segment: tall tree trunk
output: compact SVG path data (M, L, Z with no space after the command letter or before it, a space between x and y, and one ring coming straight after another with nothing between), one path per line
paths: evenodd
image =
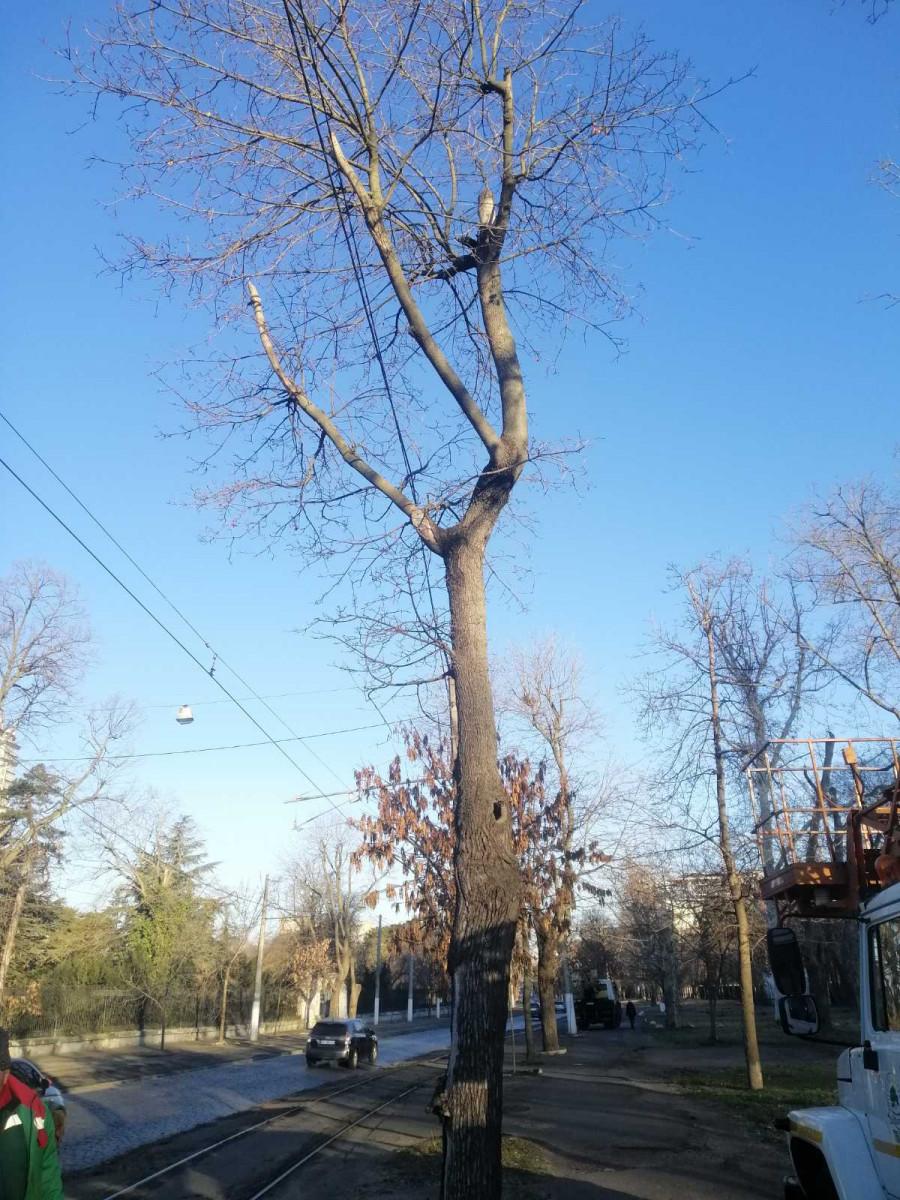
M714 978L711 961L707 960L705 964L708 1011L709 1027L709 1044L716 1044L718 1040L717 1027L718 985L718 978Z
M349 983L348 1006L347 1016L355 1018L357 1011L359 996L362 989L361 983L357 981L354 957L351 953L349 969Z
M30 877L30 861L27 857L22 863L19 883L14 894L12 906L4 937L2 951L0 955L0 1003L4 997L8 975L12 960L19 926L26 899Z
M476 537L459 530L445 548L444 557L451 618L451 634L459 732L456 778L457 786L455 868L457 899L448 962L453 994L451 1048L445 1092L438 1105L443 1116L444 1158L441 1195L444 1200L501 1200L502 1069L509 994L510 961L520 909L521 880L513 847L509 804L498 770L495 717L488 664L483 552L488 533Z
M669 966L665 972L663 984L663 999L665 1012L664 1017L664 1024L666 1029L678 1029L679 1015L677 978L677 970Z
M553 932L541 929L538 925L536 929L538 948L538 985L541 1013L542 1042L544 1052L554 1053L559 1051L559 1040L555 1006L556 998L556 988L559 972L559 951L558 940Z
M523 970L523 1000L524 1034L526 1049L526 1060L530 1062L534 1061L536 1057L535 1052L534 1029L532 1024L531 1007L533 988L532 966L530 956L526 949Z
M711 617L707 615L704 624L708 653L708 669L710 692L720 849L736 919L738 935L738 949L746 1067L750 1090L760 1090L764 1085L758 1044L754 1001L749 921L741 877L736 865L730 838L730 826L726 801L726 767L724 754L719 700L714 631Z
M329 1015L330 1019L337 1019L341 1016L342 998L346 996L345 977L338 981L334 982L331 989Z
M160 1009L160 1050L166 1050L167 1015L166 1006L164 1004Z
M218 1043L223 1045L226 1039L227 1015L227 1010L230 975L230 966L227 966L223 974L223 979L220 1004L219 1029Z
M820 1029L828 1031L832 1025L831 997L829 983L830 974L827 949L823 942L819 931L815 931L807 944L806 966L809 989L815 999Z

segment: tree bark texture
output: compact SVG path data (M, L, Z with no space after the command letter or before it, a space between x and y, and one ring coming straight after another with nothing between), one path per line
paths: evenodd
M707 1003L709 1007L709 1044L714 1046L719 1039L719 1003L718 986L708 983L709 977L707 973Z
M459 747L456 765L457 794L455 868L457 899L448 963L453 993L451 1045L445 1092L439 1103L444 1122L443 1200L499 1200L501 1192L502 1071L509 992L510 962L520 910L521 881L513 847L509 804L498 770L495 719L488 664L484 575L484 548L487 538L455 537L445 550L444 559L450 605L453 660L459 727Z
M220 1007L219 1032L218 1044L224 1044L226 1037L227 1015L227 1008L230 977L230 967L226 967L223 977Z
M23 912L28 889L30 876L30 860L26 858L22 866L19 882L15 892L9 918L4 937L2 951L0 955L0 1002L3 999L16 941L20 921Z
M556 996L556 987L559 971L559 946L554 931L537 932L538 952L538 984L541 1012L542 1039L544 1052L556 1053L559 1049L559 1040L555 1006Z
M745 1054L748 1083L751 1090L760 1090L764 1085L758 1044L753 989L751 948L748 915L742 880L736 864L731 843L730 826L726 800L726 767L723 746L714 631L711 618L707 617L704 624L708 653L708 672L709 676L720 850L734 909L738 934L738 948Z
M663 984L663 998L665 1010L665 1029L677 1029L679 1024L677 970L668 969L666 973Z
M526 1050L526 1059L529 1063L535 1060L535 1047L534 1032L531 1015L531 1007L533 988L532 968L530 958L526 953L523 974L523 1002L524 1034Z
M341 1017L342 998L346 997L345 979L339 981L332 985L330 998L329 1019L337 1019Z

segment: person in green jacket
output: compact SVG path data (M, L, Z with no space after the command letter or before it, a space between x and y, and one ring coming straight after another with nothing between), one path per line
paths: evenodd
M64 1200L54 1123L37 1094L10 1074L9 1037L7 1031L0 1029L0 1200Z

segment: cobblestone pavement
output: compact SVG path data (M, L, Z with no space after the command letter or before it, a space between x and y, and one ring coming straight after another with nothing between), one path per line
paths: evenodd
M35 1048L29 1054L65 1093L83 1092L111 1082L212 1067L236 1060L246 1061L294 1053L305 1048L305 1031L263 1035L255 1045L244 1039L231 1039L223 1045L210 1041L171 1042L165 1051L161 1051L151 1042L147 1046L88 1048L62 1054L50 1054ZM383 1016L378 1035L383 1039L434 1028L437 1023L434 1017L418 1017L411 1023ZM441 1024L448 1026L448 1020L444 1017Z
M324 1069L309 1070L299 1051L255 1061L241 1060L149 1078L115 1082L71 1095L62 1157L64 1172L83 1170L137 1148L231 1114L243 1111L263 1102L316 1087L327 1081ZM443 1027L384 1038L380 1044L380 1063L385 1066L424 1054L445 1050L449 1044L449 1028Z

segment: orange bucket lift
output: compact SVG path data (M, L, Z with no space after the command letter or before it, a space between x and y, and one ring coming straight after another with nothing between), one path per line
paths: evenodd
M883 887L900 880L900 741L888 738L828 738L817 739L776 739L765 744L745 766L763 870L761 898L774 904L780 924L789 918L854 917L861 902Z

